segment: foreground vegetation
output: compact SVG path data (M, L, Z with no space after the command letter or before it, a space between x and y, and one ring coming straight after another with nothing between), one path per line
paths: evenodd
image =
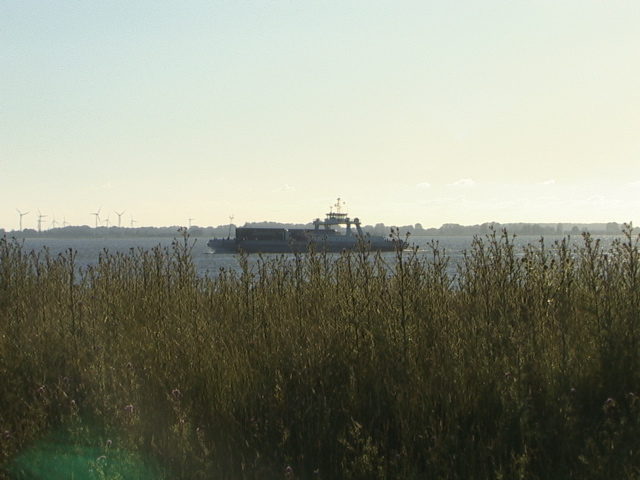
M173 248L101 256L97 264L79 273L73 250L52 259L46 250L26 253L18 241L0 239L0 462L7 478L35 478L45 468L53 479L56 468L74 468L74 478L297 479L466 479L506 478L583 479L640 478L640 244L629 225L621 238L606 250L587 233L575 248L566 239L547 246L543 241L518 251L507 232L476 238L454 277L436 242L427 252L399 252L393 265L368 252L332 256L313 252L293 258L271 257L252 262L241 255L239 271L222 271L214 278L198 277L191 259L189 238L174 241ZM75 462L73 467L54 466L64 460Z

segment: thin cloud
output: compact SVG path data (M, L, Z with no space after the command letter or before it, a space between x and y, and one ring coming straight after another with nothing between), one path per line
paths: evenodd
M634 188L640 188L640 180L637 181L629 183L631 187Z
M273 190L272 191L273 193L286 192L293 192L296 190L295 187L288 185L290 184L286 184Z
M457 187L467 188L475 186L476 183L471 179L461 179L457 181L450 184L449 185Z
M553 185L555 184L555 180L551 179L550 179L548 180L547 180L543 182L542 181L542 185Z
M430 186L432 185L427 182L422 182L418 184L417 183L417 188L424 189L432 187Z

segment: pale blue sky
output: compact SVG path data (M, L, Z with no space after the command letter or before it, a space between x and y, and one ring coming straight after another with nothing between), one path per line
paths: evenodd
M502 222L640 222L640 1L352 1L108 1L5 1L0 3L0 228L17 229L21 209L24 228L36 228L38 209L50 221L95 225L92 213L101 207L101 217L117 224L116 211L123 211L122 224L150 225L225 224L232 213L237 224L254 221L306 222L324 214L339 196L345 200L348 212L368 224L422 224Z

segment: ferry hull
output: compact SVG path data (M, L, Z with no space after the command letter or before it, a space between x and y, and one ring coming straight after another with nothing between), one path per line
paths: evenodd
M340 211L342 203L339 198L335 206L336 211L328 212L324 221L317 219L313 221L313 228L294 228L290 229L263 227L235 227L235 238L213 239L208 242L208 246L217 252L235 253L239 252L254 253L307 253L312 248L319 252L341 252L346 250L357 251L363 250L370 251L391 251L402 250L408 247L407 243L399 239L392 240L379 235L372 235L363 232L358 218L350 219L347 214ZM341 225L346 226L344 234L334 228ZM355 227L356 233L351 229Z
M314 247L317 252L339 253L346 250L359 251L362 249L369 251L379 251L384 252L395 251L399 248L404 250L407 246L405 242L401 242L388 240L380 241L344 241L334 242L322 241L318 242L254 241L237 241L234 239L213 239L208 242L208 246L217 253L304 253L309 252L310 248Z

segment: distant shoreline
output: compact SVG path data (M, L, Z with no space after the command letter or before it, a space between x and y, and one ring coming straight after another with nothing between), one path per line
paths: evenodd
M625 224L616 222L602 223L506 223L489 222L475 225L463 225L452 223L445 224L438 228L423 228L421 224L399 226L379 224L363 226L364 231L371 234L388 235L393 227L402 236L409 234L415 236L462 236L487 235L494 231L501 232L505 229L509 235L545 236L580 235L585 232L595 235L607 235L620 236ZM25 229L21 231L0 229L0 236L20 238L171 238L181 235L184 230L192 237L200 237L221 238L233 236L236 224L204 227L194 226L188 228L176 226L166 227L107 227L69 226L38 231L34 229ZM248 222L243 226L279 228L313 228L313 224L288 224L272 222ZM634 234L639 233L640 229L634 227Z

